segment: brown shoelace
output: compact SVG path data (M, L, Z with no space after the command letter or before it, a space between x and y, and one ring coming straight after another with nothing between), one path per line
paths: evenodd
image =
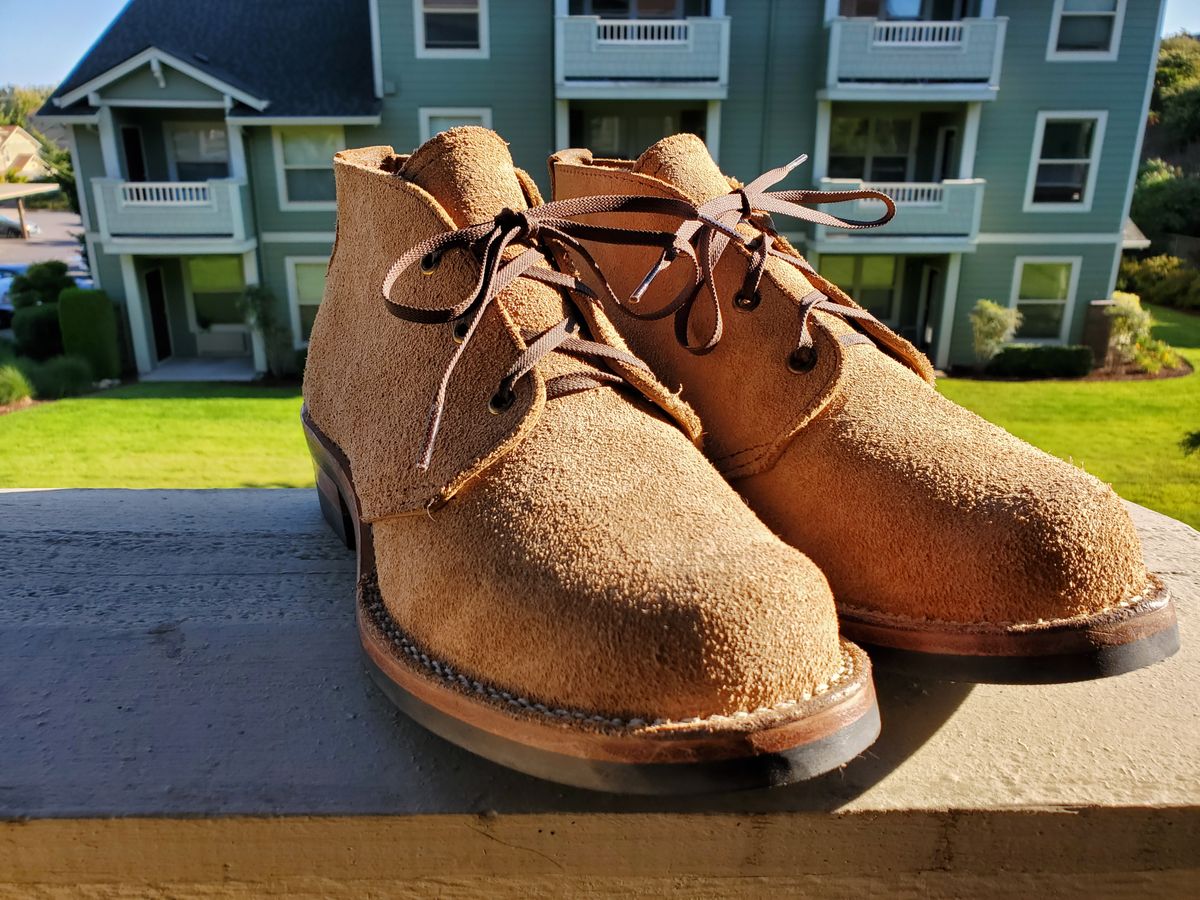
M459 345L448 362L432 401L416 467L423 470L429 467L445 407L449 381L489 305L519 277L527 277L565 292L574 303L576 294L595 301L595 291L578 278L549 267L552 240L572 250L593 270L606 294L616 303L615 296L581 240L670 247L677 237L672 233L596 226L574 221L572 217L602 212L663 212L684 217L695 207L681 201L625 196L597 196L551 203L519 212L507 208L490 221L435 235L411 248L391 266L381 288L390 313L405 321L433 325L455 322L454 339ZM581 337L582 321L573 313L541 333L523 332L526 348L509 367L489 403L489 411L498 414L511 407L516 398L514 386L548 354L556 351L601 364L614 361L649 372L644 362L625 351ZM419 261L423 274L433 274L445 252L454 248L468 249L480 262L479 276L469 295L454 306L434 308L409 306L389 296L399 276ZM546 382L547 399L625 381L613 372L598 369L553 377ZM515 245L532 245L505 261L505 249Z
M621 308L637 319L654 320L674 315L675 334L679 344L697 355L713 351L723 336L723 322L713 274L723 254L735 242L749 250L751 259L742 285L732 301L741 310L753 310L761 300L759 288L769 257L780 259L806 273L818 274L805 260L775 248L776 233L771 212L822 225L856 230L880 226L891 220L897 208L889 196L874 190L836 191L791 190L772 192L765 190L781 180L808 158L802 155L786 165L768 171L745 186L697 206L675 232L675 239ZM849 319L881 323L866 310L837 303L816 290L800 299L800 338L788 361L789 368L803 373L815 365L814 344L808 327L812 311L820 309ZM693 264L693 278L667 306L646 313L636 306L653 281L682 254ZM849 220L801 204L853 201L862 199L875 199L885 204L885 214L874 220ZM709 295L714 326L707 337L694 345L688 334L693 310L701 294ZM747 222L761 231L757 237L748 240L737 228Z

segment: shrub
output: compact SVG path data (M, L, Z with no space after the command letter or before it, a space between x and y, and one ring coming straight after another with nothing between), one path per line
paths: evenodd
M1129 359L1138 369L1152 375L1158 374L1163 368L1174 368L1180 365L1180 356L1164 341L1147 336L1134 344L1130 351Z
M33 389L28 380L20 370L15 365L2 365L0 369L0 406L16 403L32 396Z
M1140 260L1130 259L1123 260L1118 281L1122 289L1137 293L1144 302L1184 309L1200 309L1200 273L1177 256L1159 255Z
M63 349L66 354L84 357L89 361L94 376L99 379L117 378L120 373L120 362L116 318L111 301L103 291L73 288L63 290L57 305Z
M1111 319L1110 346L1125 360L1131 359L1133 349L1138 343L1151 340L1151 329L1154 323L1151 313L1142 307L1138 294L1116 291L1112 296L1113 305L1106 309L1106 313Z
M1131 217L1142 226L1148 237L1154 242L1161 241L1166 234L1174 233L1188 235L1200 235L1200 177L1179 174L1179 170L1162 165L1160 160L1142 166L1135 187L1131 207Z
M94 381L90 365L86 359L80 356L58 356L45 361L22 359L18 361L19 368L32 384L34 395L39 399L55 399L82 394L91 388Z
M1026 378L1075 378L1087 375L1093 367L1093 355L1090 347L1079 345L1018 345L1007 345L993 357L986 370L988 374L1003 377Z
M1013 337L1021 322L1021 315L1018 310L1000 305L991 300L981 299L976 304L970 315L972 327L974 352L980 365L984 365L998 353L1003 345Z
M25 273L14 278L10 288L10 299L15 309L43 304L56 303L62 290L75 286L75 280L67 274L67 265L58 259L30 265Z
M12 361L16 355L14 346L12 342L6 339L0 338L0 363L4 363Z
M45 360L62 353L62 337L59 325L57 304L52 303L22 307L15 311L12 324L17 354L37 360Z

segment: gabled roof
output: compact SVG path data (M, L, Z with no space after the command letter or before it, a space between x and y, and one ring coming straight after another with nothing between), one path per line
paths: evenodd
M86 92L141 60L148 64L155 61L186 71L234 98L238 117L320 117L343 118L378 115L380 104L374 93L371 31L368 0L207 0L195 3L131 0L63 82L38 114L52 116L87 114Z

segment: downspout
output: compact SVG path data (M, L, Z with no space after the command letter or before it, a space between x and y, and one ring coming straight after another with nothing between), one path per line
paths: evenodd
M776 4L775 0L767 0L768 5L766 50L763 60L764 73L762 95L762 113L760 129L760 161L758 171L764 171L768 168L769 152L768 152L773 91L772 67L775 27L775 16Z

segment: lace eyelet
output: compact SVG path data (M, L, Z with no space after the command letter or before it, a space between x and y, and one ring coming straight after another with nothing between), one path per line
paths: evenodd
M442 256L439 252L430 252L421 257L420 262L420 270L422 275L430 275L439 267Z
M502 389L491 397L488 403L488 411L494 415L498 415L506 411L512 407L516 399L516 394L511 390L506 390Z
M452 338L455 343L461 343L464 341L469 330L469 322L461 321L455 324L452 333Z
M803 374L812 370L816 364L817 358L815 347L807 346L802 346L794 349L787 358L787 368L794 373Z
M755 291L749 294L739 290L733 299L733 304L736 309L749 312L757 308L761 301L761 296L759 291Z

